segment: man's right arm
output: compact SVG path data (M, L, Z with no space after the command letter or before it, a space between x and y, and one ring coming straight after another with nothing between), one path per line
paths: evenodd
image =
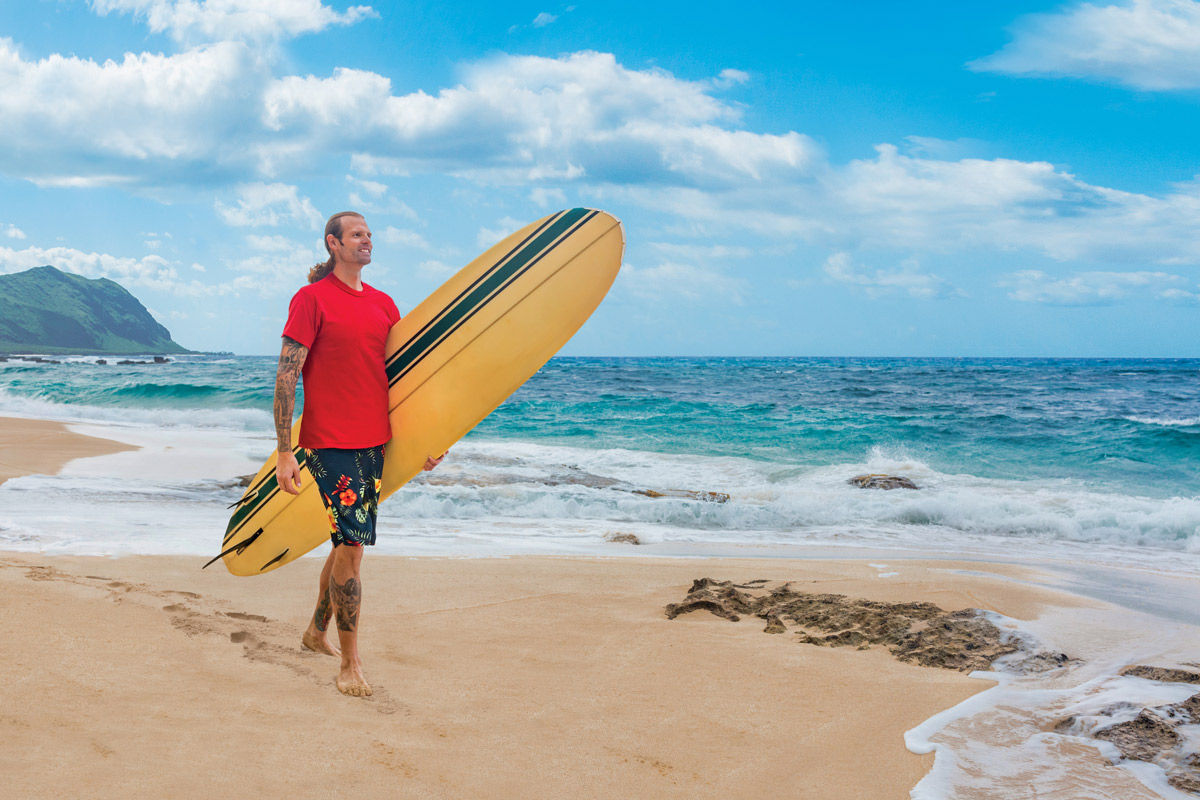
M284 336L277 372L274 399L274 416L277 439L277 453L276 476L278 485L285 491L297 495L301 484L300 469L291 446L291 429L297 384L309 349L290 337Z

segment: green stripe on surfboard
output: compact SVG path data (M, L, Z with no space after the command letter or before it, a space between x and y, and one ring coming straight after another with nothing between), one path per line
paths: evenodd
M394 383L398 376L421 359L444 335L477 310L507 281L537 257L552 249L560 238L585 216L596 213L584 208L576 208L566 212L503 266L479 284L434 324L413 340L387 367L388 383Z

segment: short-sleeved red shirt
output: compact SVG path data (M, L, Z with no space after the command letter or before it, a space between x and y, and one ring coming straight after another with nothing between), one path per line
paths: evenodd
M386 443L391 437L388 415L388 382L385 369L385 344L388 331L401 317L389 295L363 283L362 291L355 291L331 273L324 278L301 288L292 299L283 334L310 349L302 370L304 401L299 442L302 447L355 449L371 447Z

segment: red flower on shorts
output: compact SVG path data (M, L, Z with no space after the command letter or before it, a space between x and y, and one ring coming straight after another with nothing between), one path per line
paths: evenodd
M341 491L347 489L350 483L350 479L347 475L342 475L339 480L336 486L336 491Z
M346 488L339 495L339 499L342 505L346 506L351 505L357 500L357 494L352 489Z

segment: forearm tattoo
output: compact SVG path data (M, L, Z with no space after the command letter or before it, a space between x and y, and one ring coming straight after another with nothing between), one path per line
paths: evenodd
M337 626L339 630L349 632L356 632L361 600L361 585L358 579L351 577L343 584L339 584L330 576L330 591L336 611Z
M314 624L318 631L325 632L329 622L331 618L333 609L331 595L331 590L327 589L318 603L314 615Z
M307 347L292 339L285 336L277 370L274 399L274 416L277 439L277 451L282 452L291 451L291 427L295 401L296 387L300 377L303 364L309 351Z

